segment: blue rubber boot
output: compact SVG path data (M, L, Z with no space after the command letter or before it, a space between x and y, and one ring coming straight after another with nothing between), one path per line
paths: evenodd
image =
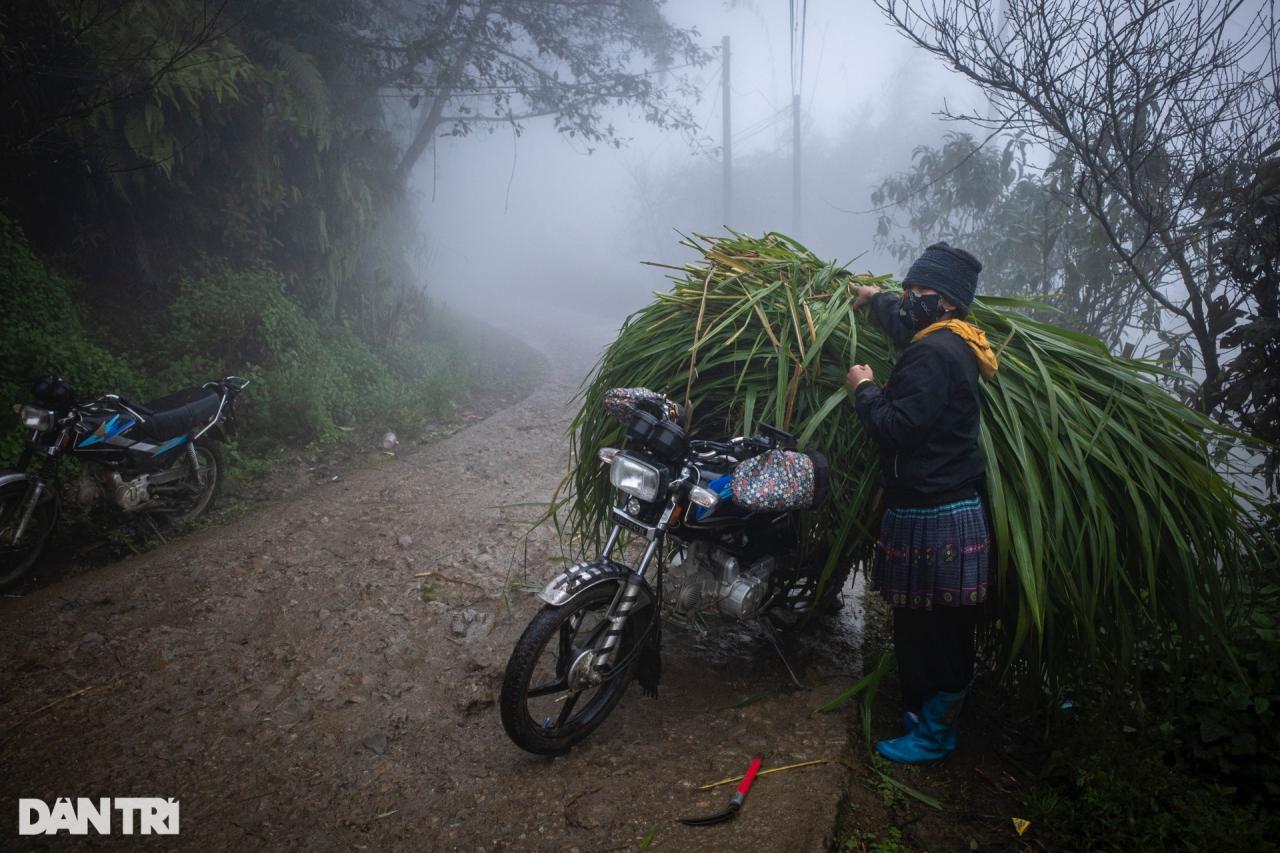
M914 711L908 710L903 712L902 725L908 734L913 733L920 723L920 714ZM956 737L954 727L952 728L945 743L949 751L954 751L956 744Z
M946 757L956 749L955 721L963 704L965 691L954 693L939 692L929 699L922 708L916 728L906 735L890 740L880 741L875 744L877 752L886 759L899 763L920 763L936 761Z

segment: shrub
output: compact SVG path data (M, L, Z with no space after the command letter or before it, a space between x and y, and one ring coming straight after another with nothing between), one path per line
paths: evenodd
M195 383L229 373L245 376L255 381L240 406L243 439L252 446L270 441L300 443L337 438L339 425L406 430L443 402L453 399L467 383L466 362L455 340L429 344L414 340L385 352L376 350L341 323L319 323L286 293L283 279L271 269L257 268L246 271L225 270L203 278L184 282L170 308L169 321L157 349L166 364L160 370L172 386Z
M1061 768L1060 781L1053 789L1038 787L1027 793L1033 823L1048 838L1052 849L1075 850L1264 850L1280 829L1275 814L1259 802L1243 801L1232 788L1199 777L1163 760L1162 750L1142 735L1120 736L1109 720L1095 719L1060 746L1057 756Z
M1232 631L1232 644L1240 674L1224 671L1203 660L1190 679L1166 685L1167 706L1173 713L1157 729L1174 740L1176 751L1190 754L1207 771L1240 788L1246 794L1280 802L1280 616L1280 585L1270 584L1258 589L1253 606L1238 619Z
M0 215L0 302L5 308L0 314L0 433L0 465L10 464L24 443L24 435L10 411L14 403L28 403L30 380L49 373L60 375L75 387L81 400L108 391L133 395L144 389L142 378L125 359L91 340L82 323L65 278L45 266L32 251L19 226Z
M273 444L299 445L340 438L339 426L410 432L425 419L449 411L478 375L465 334L443 323L431 328L431 339L410 338L384 350L371 345L342 323L315 320L286 291L282 276L266 266L237 271L225 268L202 278L185 280L152 336L128 342L139 357L136 363L92 341L82 324L67 279L48 269L34 254L17 225L0 216L0 296L6 309L0 320L0 395L7 411L14 402L27 402L27 388L34 377L53 372L66 378L85 399L110 390L139 401L233 373L254 380L240 406L242 451L251 454ZM24 440L15 418L0 412L0 466L17 456Z

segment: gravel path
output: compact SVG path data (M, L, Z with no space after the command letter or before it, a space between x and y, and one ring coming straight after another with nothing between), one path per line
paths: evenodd
M0 795L6 847L68 849L104 839L20 839L17 835L17 798L157 796L181 800L180 837L115 839L189 849L636 850L652 832L651 850L823 850L848 776L845 717L810 712L849 680L855 653L847 629L816 638L795 656L807 689L794 690L771 646L735 632L702 639L668 630L663 684L657 699L644 698L634 685L607 723L585 744L559 759L538 759L515 748L502 731L494 703L507 655L539 603L513 581L540 583L562 566L552 530L527 528L565 470L569 398L617 324L563 314L508 323L509 330L549 356L549 375L525 400L433 444L135 557L48 585L20 598L1 599ZM715 828L686 828L672 819L722 807L733 788L699 793L696 785L741 773L757 752L770 767L818 758L831 763L760 778L738 820Z

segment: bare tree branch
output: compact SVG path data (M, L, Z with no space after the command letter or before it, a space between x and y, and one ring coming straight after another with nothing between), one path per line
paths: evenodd
M1169 315L1180 320L1203 373L1200 403L1207 411L1215 408L1222 369L1219 336L1209 305L1230 283L1211 259L1222 219L1207 201L1224 174L1240 163L1257 162L1267 142L1279 136L1274 12L1247 12L1243 0L1007 0L1004 22L997 24L991 6L981 0L877 0L877 5L907 38L986 90L995 116L957 116L989 127L1000 121L1069 156L1075 170L1074 193L1100 226L1139 287Z

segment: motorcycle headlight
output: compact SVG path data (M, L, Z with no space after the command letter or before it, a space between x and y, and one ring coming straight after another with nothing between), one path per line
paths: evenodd
M657 498L661 483L661 474L656 467L626 455L619 454L614 457L610 467L610 482L618 489L643 501L650 502Z
M55 419L55 412L27 405L22 407L20 411L20 418L24 428L44 432L49 431L53 427Z

